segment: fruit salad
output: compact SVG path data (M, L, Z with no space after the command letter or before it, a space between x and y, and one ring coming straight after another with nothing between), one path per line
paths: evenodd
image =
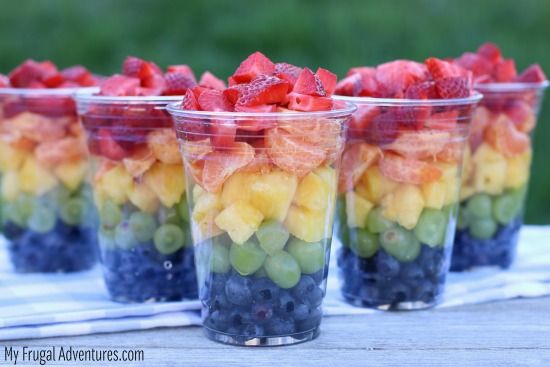
M213 87L223 88L223 82L206 72L197 84L193 71L186 65L169 66L166 73L153 63L134 57L128 57L123 64L123 73L109 77L101 83L99 93L84 93L77 95L78 111L85 129L92 162L94 200L99 213L99 226L98 235L105 282L113 300L124 302L170 301L197 297L193 250L190 237L183 165L171 117L165 109L166 104L179 100L187 90L208 90Z
M471 75L468 71L436 58L429 58L423 63L399 60L372 67L353 68L336 86L336 94L345 96L336 99L355 103L358 109L350 121L339 179L339 192L337 214L337 236L342 244L337 259L343 297L352 304L383 309L415 309L429 307L435 304L441 296L449 264L455 227L462 158L471 115L480 95L472 92Z
M518 75L513 59L504 59L497 46L488 43L481 46L476 53L465 53L453 62L472 71L474 76L475 88L482 93L484 97L474 115L472 122L472 129L467 148L460 202L460 212L453 253L451 270L459 271L469 269L473 267L489 265L507 268L512 264L518 240L519 230L522 224L522 215L527 189L532 151L531 134L535 127L544 89L549 85L539 65L532 65Z
M7 239L11 262L17 272L70 272L88 269L96 263L96 252L93 207L91 203L91 192L86 179L87 167L87 153L83 130L78 122L76 111L72 96L78 89L95 85L97 79L82 66L75 66L60 70L50 61L39 62L32 60L27 60L17 67L7 76L0 75L0 134L1 230Z
M207 336L221 342L243 345L275 345L296 343L314 338L318 333L322 315L321 306L325 291L337 185L338 165L344 138L344 124L354 110L350 104L334 102L330 97L336 84L336 75L320 67L316 72L284 63L275 63L257 51L244 60L229 79L229 87L221 91L187 91L182 103L168 107L174 118L186 168L190 216L194 242L203 320Z

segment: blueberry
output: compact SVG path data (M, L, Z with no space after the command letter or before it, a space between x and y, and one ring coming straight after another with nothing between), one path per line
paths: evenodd
M279 335L287 335L291 334L295 332L295 324L293 320L279 317L275 317L270 320L270 322L265 326L269 334L274 336Z
M434 302L435 294L435 288L433 283L429 281L422 281L419 286L415 288L413 297L415 301L416 300L421 301L426 303L430 303Z
M249 313L247 310L240 308L236 308L230 312L228 317L229 323L230 326L239 329L250 323L251 323L251 318Z
M216 311L213 312L206 318L205 323L206 326L211 327L217 330L223 331L226 330L229 324L229 318L227 313L216 310Z
M309 317L304 320L297 323L297 331L308 331L313 329L319 326L322 316L322 311L318 308L311 310Z
M285 317L292 317L294 313L296 304L296 301L288 292L284 291L283 293L282 291L279 300L279 306L277 310L278 315Z
M304 320L309 317L310 313L310 307L304 303L300 303L295 305L294 314L294 318L296 321L300 321Z
M241 276L237 274L233 274L228 280L225 286L225 292L228 300L233 303L237 305L246 305L250 303L252 299L251 287L252 283L250 279L246 277Z
M260 337L264 335L264 330L262 326L255 324L246 324L242 330L242 335L247 338L249 338Z
M252 320L258 323L264 323L270 320L273 315L273 304L270 302L264 302L260 303L254 303L251 310Z
M297 300L304 301L308 299L310 293L317 287L315 281L310 276L303 275L298 283L292 290L292 294Z
M409 301L410 297L410 288L406 285L403 283L396 281L395 281L388 291L388 296L390 300L391 303L398 303L402 302Z
M381 276L390 278L395 276L399 273L400 265L399 261L384 251L379 251L376 257L376 261L377 269Z
M268 301L275 302L279 297L280 288L275 285L270 279L266 278L258 278L252 285L251 290L254 300L259 301Z

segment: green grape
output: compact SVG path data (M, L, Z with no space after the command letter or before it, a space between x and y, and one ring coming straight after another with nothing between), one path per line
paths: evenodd
M28 219L31 215L33 211L35 205L35 201L33 197L27 194L21 194L15 199L14 203L13 209L11 209L15 211L10 218L16 223L21 225L23 228L26 224Z
M351 241L350 246L351 250L358 256L363 258L367 258L373 256L377 251L379 247L379 243L378 236L370 232L365 229L357 228L355 231L354 236L352 236L353 240Z
M386 230L380 234L379 241L384 250L401 262L406 262L413 261L420 254L421 244L411 232L401 227L397 226Z
M182 224L180 219L178 213L174 207L169 208L162 206L161 207L158 212L158 222L161 224L171 224L175 225L179 227Z
M178 226L174 224L164 224L159 227L155 232L154 237L154 244L156 249L162 254L166 255L171 254L175 252L184 246L185 239L185 235L183 229Z
M54 189L50 191L45 195L45 199L49 206L53 208L59 209L60 208L67 203L71 196L71 192L63 185L58 185Z
M288 253L295 259L300 267L302 273L308 274L312 274L322 269L325 264L325 249L321 242L317 242L309 243L296 238L292 238L287 246Z
M51 231L55 227L56 221L56 216L54 211L45 205L35 205L32 213L27 222L29 228L33 231L40 233L46 233Z
M279 251L283 249L290 236L289 232L287 231L281 223L275 220L267 220L262 223L256 232L256 236L259 242L260 246L267 254L272 255Z
M129 221L129 225L131 229L136 240L140 242L147 242L153 239L154 235L157 225L155 218L151 215L147 213L143 212L136 211L130 215Z
M367 223L366 223L368 231L372 233L380 233L388 229L392 228L395 224L391 221L385 218L382 214L382 210L379 206L368 213L367 219Z
M262 267L267 254L255 243L252 241L248 241L240 245L235 243L232 243L229 253L230 262L234 269L242 275L248 275L252 274Z
M508 224L511 220L515 218L519 212L520 208L520 204L512 192L508 192L496 197L493 203L493 216L495 220L499 223L504 225Z
M82 220L87 208L87 203L83 199L77 198L72 198L59 208L59 214L61 218L66 224L71 225L75 225L79 224Z
M115 232L115 238L116 244L120 247L124 249L130 249L138 245L138 241L136 240L128 222L124 221L119 223L116 227Z
M114 228L119 224L123 217L122 212L120 208L117 204L110 200L106 200L103 204L99 212L100 222L102 225L108 228Z
M300 266L290 254L284 251L281 251L274 255L267 257L264 263L264 267L269 278L280 287L286 289L294 287L299 282L300 276Z
M100 246L102 249L113 250L116 248L116 235L115 230L109 229L100 229L98 235L98 242Z
M186 194L184 193L179 203L176 204L177 214L178 212L179 217L183 222L188 223L190 222L189 211L188 205L187 202Z
M464 208L460 208L458 212L457 221L457 225L456 223L457 229L461 230L467 228L469 225L470 217L467 210L464 210Z
M492 210L492 202L490 196L486 194L478 193L480 194L476 194L469 199L466 205L466 208L469 212L471 214L477 218L487 218L491 216Z
M427 208L422 211L422 212L418 221L414 229L414 233L420 242L432 247L438 246L443 244L445 237L447 222L447 217L443 211Z
M212 243L211 264L210 262L211 271L217 273L226 273L230 270L231 266L229 258L230 256L228 247L224 245Z
M493 237L497 230L497 223L493 219L489 218L477 218L471 222L469 227L469 231L472 236L479 239L484 240L489 239Z

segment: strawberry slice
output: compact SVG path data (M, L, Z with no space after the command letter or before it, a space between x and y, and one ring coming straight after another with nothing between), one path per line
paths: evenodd
M182 128L177 130L182 132L185 140L189 141L193 141L202 140L208 137L208 132L210 124L206 121L198 120L181 119L180 122L182 124ZM188 89L185 93L182 103L181 108L183 110L199 110L200 108L195 95L191 89Z
M77 65L70 67L66 68L61 71L61 74L65 80L70 81L77 83L81 86L91 86L95 85L95 81L92 74L84 67L79 65Z
M302 70L302 68L296 66L291 64L285 63L275 63L275 75L279 78L287 81L293 85L295 84Z
M440 98L444 99L459 98L465 98L469 96L470 92L467 79L463 77L444 77L446 78L437 79L435 83L435 88Z
M131 77L139 78L140 71L142 66L145 62L145 61L139 58L133 56L129 56L124 60L122 68L123 74L124 75Z
M178 72L185 75L186 76L190 79L196 84L196 79L194 74L190 66L183 64L179 65L171 65L167 67L167 72Z
M501 52L499 48L499 47L492 43L487 42L487 43L482 44L479 48L478 47L477 54L483 57L492 63L495 64L501 60L502 56Z
M206 90L201 93L197 100L202 111L208 111L219 112L222 111L233 111L233 107L229 100L225 96L221 91L217 90Z
M492 74L493 67L492 63L484 57L476 53L466 52L458 58L454 60L454 63L465 69L472 71L475 76L479 76L488 74Z
M202 87L208 88L212 89L223 90L226 88L225 82L217 77L209 71L205 71L201 76L200 80L198 84Z
M215 148L222 149L230 148L235 142L236 131L238 127L234 120L228 120L211 120L210 125L210 132L211 136L212 144Z
M202 173L202 183L204 188L210 192L216 192L220 190L224 182L239 169L248 165L254 158L255 152L252 146L243 142L236 142L226 152L214 151L206 155L204 159L204 167Z
M400 129L399 119L392 110L389 110L384 113L377 115L371 122L365 132L365 141L370 144L375 145L385 145L390 143L396 139L399 133Z
M348 136L351 138L361 138L365 133L365 131L376 116L378 116L380 112L380 108L376 106L362 105L357 105L357 111L353 114L348 126Z
M200 108L195 95L191 89L187 89L184 94L184 97L181 105L181 109L184 110L199 110L199 107Z
M386 152L380 160L379 167L381 174L394 181L419 185L435 181L439 179L442 175L442 171L436 166L423 161L408 158L404 158L396 154Z
M13 70L9 75L10 83L12 87L19 88L23 88L30 87L31 82L40 80L44 74L43 66L38 62L31 59L28 59L20 65ZM53 70L54 72L57 70Z
M408 87L405 92L405 99L434 99L438 97L437 92L435 88L435 83L432 81L426 81L413 84Z
M335 88L335 92L337 95L350 96L358 96L362 88L362 78L360 74L352 74L345 77L345 78L338 82Z
M318 97L307 95L299 94L294 92L287 95L288 101L289 99L288 109L307 112L310 111L322 111L331 110L333 103L332 99L329 97Z
M356 67L350 68L346 76L349 76L355 74L359 74L363 76L375 77L376 73L376 68L372 67L369 67L363 66L361 67Z
M337 81L337 76L333 73L326 69L320 68L318 68L315 75L320 79L327 96L331 96L333 94L336 87Z
M275 121L266 119L248 119L244 120L237 120L238 129L240 130L256 132L269 128L273 127L275 125ZM276 112L277 108L276 105L269 105L247 106L235 105L235 112L258 113L269 113Z
M516 79L517 82L530 83L539 83L547 80L546 76L539 64L533 64L523 71Z
M141 87L157 90L159 91L159 95L163 94L166 89L167 85L166 81L163 76L162 74L152 74L147 77L141 79Z
M320 78L312 72L312 70L306 67L300 73L292 91L295 93L320 97L324 97L327 95L322 82Z
M236 104L243 106L255 106L267 104L275 104L283 102L286 98L290 85L287 81L278 78L274 76L261 75L248 84L243 84L236 88L234 86L232 90L238 89L238 98ZM228 98L234 98L232 95Z
M275 64L268 58L260 52L255 52L242 62L231 77L234 82L239 83L247 83L251 81L260 75L272 75L275 71Z
M197 99L198 99L201 94L205 91L209 89L202 87L198 86L191 88L190 89L193 93Z
M10 86L10 81L8 77L6 75L0 74L0 88L5 88Z
M164 79L166 83L166 88L164 91L164 95L182 95L186 94L187 89L195 86L196 85L195 81L185 74L180 72L168 72L164 74Z
M42 81L42 82L46 87L51 88L56 88L60 86L65 80L64 76L59 72L54 72L43 76Z
M497 82L512 82L516 78L517 74L516 68L514 60L510 59L506 59L501 61L495 65L494 76Z
M104 129L100 129L97 136L97 140L99 140L99 148L102 155L109 159L117 161L121 160L129 155L124 148L114 140L110 130Z
M426 59L425 63L427 67L429 72L434 80L442 79L443 78L458 77L462 76L465 72L461 67L457 65L453 65L452 63L433 57Z
M163 73L161 68L154 63L149 61L150 62L145 62L143 63L139 72L139 77L142 81L147 79L155 75L161 75L161 77Z
M116 74L104 80L100 85L101 94L107 96L130 96L135 95L137 89L140 85L140 80L136 78L117 74Z
M376 80L378 84L378 90L383 90L387 96L395 96L400 93L402 93L411 85L425 79L426 73L426 66L416 62L404 60L397 60L379 65L376 69Z

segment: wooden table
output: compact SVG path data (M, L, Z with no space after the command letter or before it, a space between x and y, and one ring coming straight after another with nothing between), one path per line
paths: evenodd
M314 341L290 347L258 348L231 347L209 341L203 337L201 328L195 327L151 330L147 331L19 341L5 343L0 345L26 345L36 348L52 346L72 346L76 348L136 348L144 350L146 361L134 364L138 366L171 366L175 365L194 366L321 366L339 367L344 366L462 366L550 366L550 297L535 299L528 299L416 312L384 313L362 316L330 317L323 320L321 336ZM104 364L96 363L90 365L99 366ZM121 365L128 366L133 364L126 363Z

